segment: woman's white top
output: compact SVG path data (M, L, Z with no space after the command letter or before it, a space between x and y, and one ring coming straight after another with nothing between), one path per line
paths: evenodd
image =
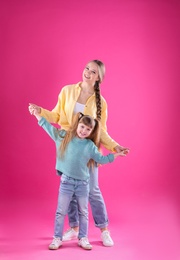
M77 112L82 112L83 113L84 112L85 104L83 104L76 102L74 109L74 114L79 113Z

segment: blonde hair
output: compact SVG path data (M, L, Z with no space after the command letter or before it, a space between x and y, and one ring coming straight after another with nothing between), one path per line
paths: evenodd
M92 140L99 150L100 147L100 122L96 119L95 119L88 115L85 115L79 112L73 118L72 124L71 125L65 136L62 141L60 147L60 157L63 158L66 148L69 143L77 134L77 128L79 123L82 123L87 126L91 128L92 130L91 134L86 138ZM94 165L94 161L92 160L90 160L88 164L88 166L92 166Z
M92 62L96 63L96 64L98 67L99 81L97 82L102 83L103 80L105 75L105 66L103 62L99 60L96 59L94 60L89 61Z
M99 60L92 60L89 62L93 62L98 66L98 70L99 80L95 82L94 88L96 101L96 106L97 110L96 112L96 116L98 120L101 120L101 99L100 86L100 82L101 84L103 80L105 75L105 66L103 62Z

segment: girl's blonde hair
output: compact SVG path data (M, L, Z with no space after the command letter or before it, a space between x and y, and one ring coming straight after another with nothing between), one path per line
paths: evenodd
M73 118L72 124L71 125L65 136L62 141L60 147L60 157L63 158L67 146L72 139L77 135L77 128L79 123L82 123L87 126L91 128L92 130L91 134L86 138L92 140L97 147L100 148L100 122L96 119L95 119L88 115L83 115L85 114L78 112ZM94 165L94 161L92 160L91 159L87 166L92 166Z

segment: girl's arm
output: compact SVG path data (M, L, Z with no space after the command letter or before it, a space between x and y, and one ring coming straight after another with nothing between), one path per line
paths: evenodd
M126 154L122 151L119 153L115 153L113 154L111 153L105 156L100 153L96 145L92 142L91 144L91 148L89 149L91 158L92 159L98 163L100 164L104 164L112 162L119 156L126 156Z
M38 109L32 104L31 114L35 116L38 121L38 123L48 134L55 142L57 140L59 135L58 134L58 129L57 129L53 126L44 118L38 113Z
M39 127L40 125L55 142L58 138L59 140L59 130L49 123L45 118L41 117L42 118L38 121Z

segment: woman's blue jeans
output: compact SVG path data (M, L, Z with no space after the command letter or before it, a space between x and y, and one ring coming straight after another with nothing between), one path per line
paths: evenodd
M62 240L64 225L64 221L65 217L68 212L68 209L73 196L73 195L76 196L77 205L79 214L79 234L78 236L80 240L83 237L87 237L88 233L88 206L89 184L89 180L86 181L74 179L67 176L63 174L61 177L61 181L60 185L58 198L58 202L55 219L54 237L58 237Z
M90 168L90 179L89 186L90 190L89 193L89 200L95 225L96 227L103 228L107 227L108 223L108 219L107 212L104 200L98 184L98 167L94 167L94 169ZM78 210L77 201L75 197L73 196L69 206L68 213L69 223L70 227L74 227L79 226L79 221Z

